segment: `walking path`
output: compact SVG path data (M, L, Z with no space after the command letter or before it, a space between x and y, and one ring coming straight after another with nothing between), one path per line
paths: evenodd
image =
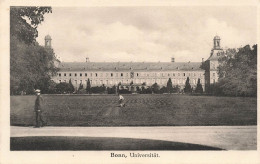
M41 128L25 127L11 126L11 137L41 136L59 136L100 137L108 137L127 138L144 139L148 139L170 141L187 143L198 144L208 146L216 147L228 150L257 150L257 126L182 126L178 127L168 126L144 127L50 127L50 126Z

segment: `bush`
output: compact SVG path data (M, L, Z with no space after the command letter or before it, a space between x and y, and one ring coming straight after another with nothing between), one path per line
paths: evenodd
M90 91L92 92L90 93L105 93L106 92L106 88L103 84L102 86L99 86L91 87Z
M75 88L72 89L70 84L68 83L62 82L58 84L57 84L55 88L56 92L56 93L60 94L67 93L73 93L74 89Z
M114 84L114 86L110 88L109 86L107 89L107 93L110 94L116 94L116 86Z

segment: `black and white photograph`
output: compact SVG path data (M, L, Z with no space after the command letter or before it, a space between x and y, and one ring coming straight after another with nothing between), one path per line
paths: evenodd
M258 7L254 5L209 5L127 6L84 6L28 5L22 6L10 5L8 10L9 20L9 39L8 88L9 94L6 94L10 102L8 110L10 124L8 150L12 153L28 153L79 152L83 153L93 152L105 154L106 158L123 162L146 159L159 161L165 151L169 154L194 152L225 153L237 151L242 152L257 152L257 63Z

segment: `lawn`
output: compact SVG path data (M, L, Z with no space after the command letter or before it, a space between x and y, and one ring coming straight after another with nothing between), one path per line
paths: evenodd
M170 126L184 126L235 125L257 125L257 98L229 97L197 96L167 94L169 95L124 95L126 102L126 107L122 108L118 107L118 96L112 95L43 95L44 103L44 116L49 126ZM35 96L11 96L11 125L31 126L35 124L34 107Z

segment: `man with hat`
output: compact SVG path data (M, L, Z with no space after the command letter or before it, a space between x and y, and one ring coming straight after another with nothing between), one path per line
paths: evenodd
M40 90L38 89L35 90L37 97L35 101L35 105L36 119L36 126L35 126L36 128L43 127L45 125L45 121L44 123L42 116L43 104L43 99L41 95L40 94Z

